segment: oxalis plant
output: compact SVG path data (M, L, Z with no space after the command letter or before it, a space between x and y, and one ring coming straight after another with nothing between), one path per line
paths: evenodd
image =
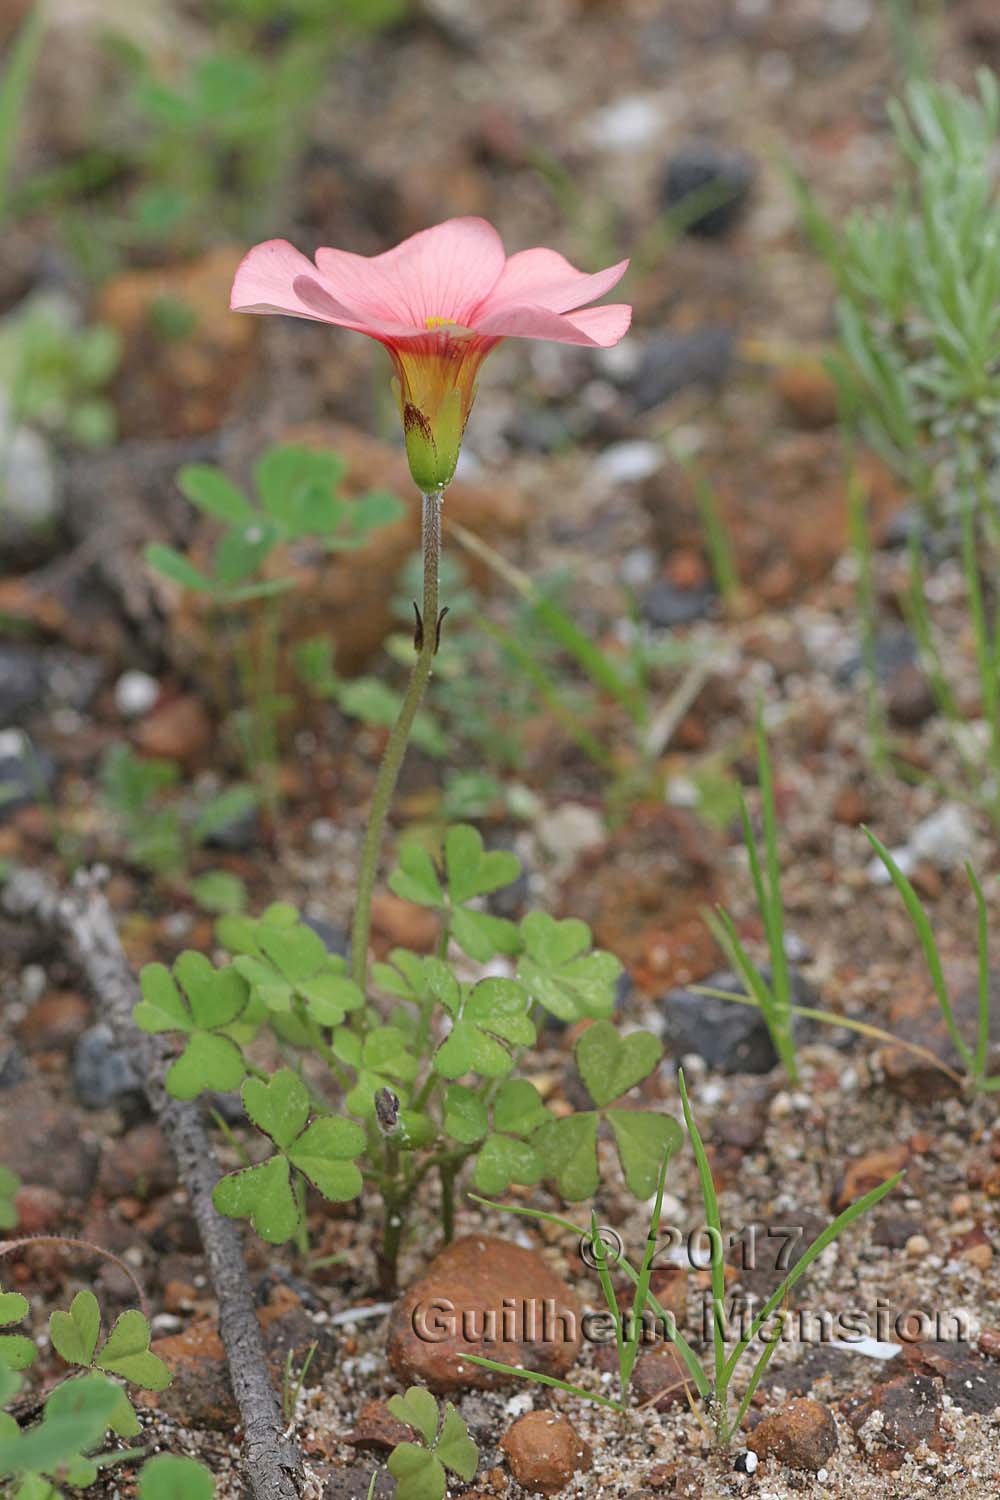
M123 1463L133 1464L147 1456L142 1446L104 1447L110 1439L131 1442L141 1437L141 1424L126 1389L129 1384L152 1391L163 1390L171 1379L166 1365L150 1348L150 1328L143 1311L128 1308L106 1329L97 1298L87 1289L76 1294L68 1310L55 1310L49 1318L49 1338L52 1350L71 1370L43 1399L39 1418L25 1427L6 1408L22 1392L22 1372L32 1366L39 1351L35 1341L18 1327L29 1314L29 1303L21 1293L0 1290L0 1493L15 1500L62 1500L65 1486L75 1492L96 1484L104 1470ZM139 1500L211 1500L215 1485L207 1469L192 1459L166 1454L149 1459L141 1468L138 1483ZM21 1241L0 1246L5 1253Z
M666 1116L615 1107L660 1062L660 1043L642 1032L621 1038L612 1023L620 964L595 948L586 923L533 911L517 925L481 909L484 899L519 878L520 865L512 853L487 849L473 826L449 827L437 848L404 841L390 884L395 893L438 914L440 935L433 957L397 948L384 964L369 965L371 910L385 827L402 762L434 665L445 614L439 595L443 495L453 476L482 361L503 337L536 337L595 348L617 344L631 321L628 305L585 307L621 280L627 261L588 276L551 249L534 249L507 257L497 232L481 218L448 220L373 258L321 248L314 262L280 239L254 247L237 270L230 303L236 312L289 314L353 329L381 342L390 356L410 471L422 495L423 600L415 605L414 658L406 689L376 777L359 867L349 961L330 952L293 906L277 902L258 917L226 916L218 923L221 963L192 952L143 970L138 1025L177 1037L178 1052L165 1081L176 1098L238 1088L263 1148L217 1186L217 1210L246 1220L270 1243L304 1238L308 1189L336 1203L356 1199L368 1183L384 1201L381 1282L391 1289L407 1214L417 1190L431 1173L439 1177L444 1237L452 1234L456 1178L468 1167L478 1190L493 1193L551 1178L568 1199L587 1197L599 1181L597 1142L603 1128L614 1136L627 1184L647 1196L675 1126ZM577 1045L577 1063L595 1108L557 1119L519 1069L546 1014L564 1023L595 1022ZM272 1073L258 1065L255 1041L266 1029L277 1039L286 1063ZM475 978L475 964L505 969Z

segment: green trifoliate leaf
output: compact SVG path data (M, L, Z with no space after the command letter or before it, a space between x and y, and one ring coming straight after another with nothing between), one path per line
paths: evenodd
M521 872L521 864L515 854L501 850L486 852L479 831L469 825L458 825L448 829L445 839L445 866L447 874L449 896L453 905L459 906L476 897L490 893L517 880Z
M16 1196L21 1184L20 1178L6 1166L0 1165L0 1230L16 1227L18 1220L18 1215L15 1202Z
M203 464L192 464L182 468L177 477L178 486L188 499L205 513L219 520L230 523L239 523L253 520L255 513L245 494L217 467Z
M182 1055L172 1064L165 1077L166 1090L175 1098L188 1101L204 1091L213 1090L225 1092L236 1089L245 1077L246 1069L241 1049L229 1038L197 1030L192 1034Z
M671 1116L644 1111L608 1110L605 1116L614 1134L624 1178L629 1189L638 1199L650 1198L655 1191L665 1155L674 1154L682 1144L683 1134L679 1124Z
M443 1128L450 1137L461 1144L471 1145L487 1136L489 1123L486 1105L474 1090L453 1083L445 1090Z
M541 1127L532 1142L542 1156L545 1175L552 1178L561 1196L569 1203L592 1197L598 1187L600 1178L596 1151L599 1120L597 1113L578 1113L551 1122Z
M550 1112L544 1104L535 1086L526 1080L510 1080L502 1085L497 1092L493 1107L493 1123L496 1130L525 1138L551 1118Z
M522 945L518 926L509 920L463 907L457 907L451 912L450 927L452 937L466 955L478 962L487 963L498 953L515 957L521 950Z
M219 941L235 955L233 967L250 986L251 993L273 1016L292 1016L297 1002L319 1026L330 1027L341 1025L347 1013L364 1005L363 991L348 978L343 957L328 953L319 935L301 919L297 910L286 903L275 903L257 920L244 917L225 918L216 925Z
M204 1465L189 1457L171 1454L159 1454L148 1460L143 1466L139 1476L138 1489L139 1500L213 1500L215 1485L212 1475Z
M444 1467L432 1452L416 1444L405 1442L397 1445L389 1456L386 1466L396 1481L396 1493L399 1500L443 1500L447 1481Z
M582 1079L596 1105L603 1106L620 1097L650 1074L660 1061L663 1053L662 1043L651 1033L639 1030L622 1038L610 1021L598 1020L584 1031L576 1044L575 1058Z
M348 1201L358 1196L362 1190L363 1178L353 1159L363 1154L366 1143L364 1131L352 1121L327 1116L316 1121L308 1127L288 1153L289 1159L328 1200L338 1202Z
M388 1404L389 1410L397 1419L414 1429L428 1445L432 1444L437 1433L438 1423L438 1406L434 1397L427 1389L417 1386L410 1386L404 1395L396 1395L390 1398Z
M29 1304L27 1300L22 1294L14 1292L0 1292L0 1327L7 1327L21 1322L29 1313Z
M621 965L613 955L602 951L591 952L591 934L586 924L576 919L557 921L545 913L531 913L521 922L521 935L526 949L518 965L518 975L535 999L561 1021L571 1022L586 1017L607 1018L614 1010L616 984L621 972Z
M299 1225L299 1212L291 1186L289 1163L280 1153L261 1164L228 1175L217 1184L213 1194L213 1203L219 1213L229 1217L249 1219L252 1227L259 1237L269 1243L280 1244L291 1238Z
M389 877L389 888L401 898L418 905L439 908L445 906L445 898L431 854L420 844L410 839L401 846L399 853L399 864Z
M460 1009L452 1030L433 1058L435 1070L445 1078L456 1079L469 1072L476 1072L485 1077L502 1077L510 1071L514 1061L506 1044L521 1046L531 1045L535 1039L535 1028L527 1014L530 1001L526 991L516 980L485 979L469 991L463 991Z
M274 1074L268 1082L256 1079L248 1079L243 1087L241 1096L248 1118L282 1150L292 1144L305 1128L310 1112L310 1100L308 1090L301 1080L291 1069L283 1068Z
M173 975L161 964L146 965L139 977L143 998L134 1010L134 1019L141 1028L152 1033L179 1031L189 1038L183 1052L170 1068L165 1079L168 1091L176 1098L189 1099L210 1088L224 1091L238 1087L246 1072L240 1048L228 1033L246 1012L250 991L244 979L231 968L216 970L202 954L186 951L175 962Z
M99 1445L111 1424L122 1393L113 1382L98 1374L87 1374L64 1382L53 1390L45 1402L42 1421L14 1438L0 1440L0 1475L23 1474L29 1476L58 1474L69 1483L92 1482L96 1474L95 1465L86 1463L84 1456Z
M506 1192L512 1182L532 1187L542 1179L545 1164L540 1153L531 1143L510 1136L495 1133L488 1136L477 1156L473 1176L474 1185L481 1192L492 1197Z
M100 1330L101 1315L97 1299L91 1291L83 1290L75 1296L68 1312L55 1311L51 1314L49 1326L52 1345L63 1360L70 1364L89 1367L93 1362Z
M407 1000L419 1002L425 998L425 961L423 957L408 950L397 948L390 953L390 962L373 964L373 976L378 986L387 993Z
M118 1317L94 1363L99 1369L117 1375L149 1390L163 1390L170 1382L170 1372L165 1363L150 1351L150 1327L144 1315L138 1309L129 1309Z
M478 1450L469 1436L466 1424L451 1402L446 1404L440 1435L435 1446L435 1453L446 1468L466 1481L472 1480L478 1465Z

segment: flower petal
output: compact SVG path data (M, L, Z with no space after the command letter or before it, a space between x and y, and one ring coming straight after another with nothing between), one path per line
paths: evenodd
M316 259L323 281L333 296L384 323L406 324L415 331L427 331L429 319L466 325L470 312L486 299L505 269L505 253L498 232L482 217L456 218L417 233L385 253L368 258L333 249L319 249Z
M230 306L233 311L264 314L284 314L325 321L324 315L308 308L294 290L295 278L305 276L316 278L316 267L309 259L286 240L276 239L255 245L241 261L235 274L231 293Z
M493 312L476 318L476 331L483 336L537 338L555 342L595 347L608 347L621 340L630 325L632 310L626 303L593 308L571 314L560 314L543 307L530 305L504 306Z
M475 313L479 317L494 311L505 305L533 305L561 313L584 306L602 296L620 281L630 264L626 259L604 270L591 274L579 271L563 256L554 250L535 248L516 253L509 258L502 274L485 302Z

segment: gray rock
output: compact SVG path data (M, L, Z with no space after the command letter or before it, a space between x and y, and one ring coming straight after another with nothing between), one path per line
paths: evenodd
M27 736L17 731L0 732L0 821L20 808L48 800L53 790L57 777L56 763L48 753L35 747ZM19 743L14 744L14 735Z
M701 1057L710 1068L725 1073L765 1074L777 1064L778 1058L763 1016L759 1009L678 988L668 992L657 1002L663 1018L663 1035L676 1059L692 1052ZM722 971L705 980L706 987L745 995L747 991L741 979L732 972ZM802 976L793 970L791 974L793 1004L814 1006L818 1001L815 991ZM801 1022L795 1029L800 1038L804 1030ZM769 981L770 971L763 967L762 973Z
M345 957L350 955L350 936L348 931L338 923L324 918L303 915L302 920L304 925L308 927L320 937L329 953Z
M73 1076L77 1097L84 1108L94 1110L106 1108L125 1098L142 1092L142 1082L127 1048L116 1045L110 1028L102 1023L89 1028L81 1035L75 1049L73 1061Z
M0 647L0 727L18 726L28 714L42 706L46 692L46 677L44 653L36 647L17 643L1 642Z
M670 629L695 622L708 614L716 598L715 591L708 583L688 589L682 589L665 579L658 579L644 595L641 604L641 616L648 624L661 629Z
M0 398L0 553L7 568L13 570L38 566L56 554L60 548L64 506L63 487L55 461L44 438L32 429L21 426L11 431L9 412Z
M753 160L741 152L725 150L706 140L693 140L679 148L667 162L663 178L662 199L666 210L676 210L683 219L684 233L703 238L719 238L731 231L744 216L755 177Z
M700 387L716 392L728 376L736 341L735 331L726 327L704 327L685 334L661 334L651 339L643 352L636 375L627 385L637 407L642 411L657 407L689 387Z

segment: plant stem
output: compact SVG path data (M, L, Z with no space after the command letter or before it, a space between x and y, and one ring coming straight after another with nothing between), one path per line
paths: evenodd
M376 779L362 853L351 938L352 950L352 979L364 990L366 986L371 907L385 823L404 757L413 723L429 680L436 651L439 621L438 588L441 541L441 508L443 491L423 495L422 526L423 552L423 610L419 613L416 639L417 653L399 715L389 737Z

